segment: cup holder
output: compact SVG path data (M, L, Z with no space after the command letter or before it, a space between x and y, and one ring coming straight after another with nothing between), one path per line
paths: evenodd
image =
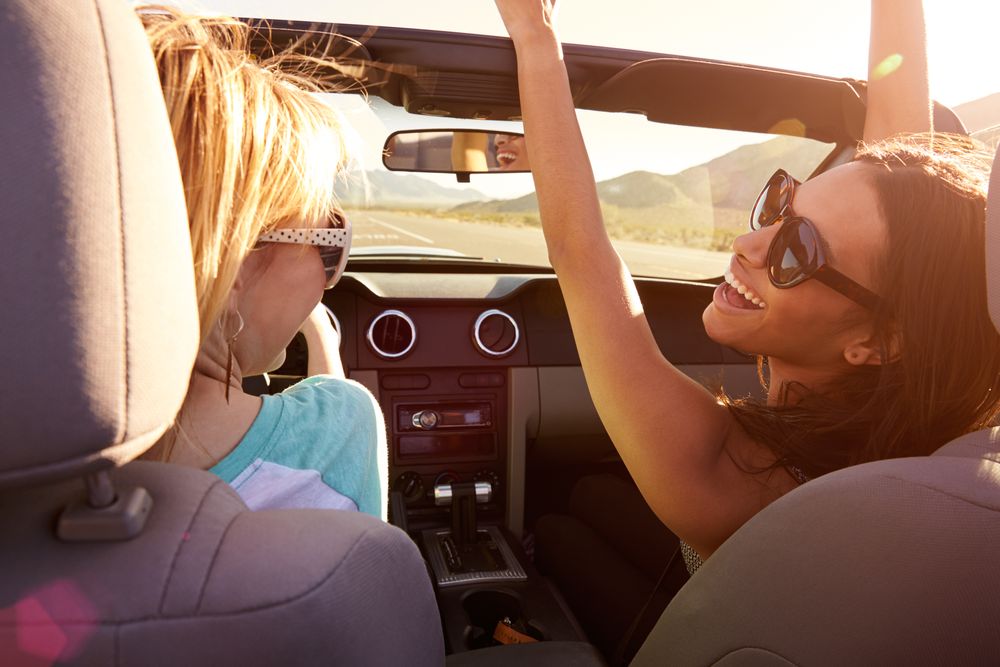
M524 616L518 597L511 593L498 590L482 590L471 593L463 599L463 604L468 620L465 635L466 649L478 649L501 644L493 638L496 627L505 617L514 622L516 629L523 628L524 633L539 641L547 640L546 633L538 623Z

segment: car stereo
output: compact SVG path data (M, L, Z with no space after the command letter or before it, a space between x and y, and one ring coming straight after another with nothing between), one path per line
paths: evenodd
M497 453L497 441L493 418L495 409L491 401L479 401L463 402L429 402L397 404L395 409L396 451L397 460L412 460L432 458L437 461L483 460L495 458Z
M398 405L396 411L396 432L431 431L442 429L466 429L491 428L493 421L493 406L488 402L476 402L472 403L443 403Z

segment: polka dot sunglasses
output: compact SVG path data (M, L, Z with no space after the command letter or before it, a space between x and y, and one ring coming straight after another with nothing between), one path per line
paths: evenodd
M322 260L326 276L326 289L333 287L339 279L345 269L351 244L352 232L350 222L343 213L333 213L333 227L321 228L281 228L260 236L257 242L286 243L317 246Z

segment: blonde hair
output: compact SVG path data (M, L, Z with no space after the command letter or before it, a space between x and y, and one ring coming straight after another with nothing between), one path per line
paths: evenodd
M286 52L259 61L249 52L250 27L232 18L192 16L167 7L148 6L137 9L152 49L177 150L186 197L193 255L202 342L223 314L240 267L261 234L283 225L312 226L325 223L337 205L334 190L337 177L348 161L341 126L337 113L310 94L321 90L311 75L317 67L315 59L298 58Z

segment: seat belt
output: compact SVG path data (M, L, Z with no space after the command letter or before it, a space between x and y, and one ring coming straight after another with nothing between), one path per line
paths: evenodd
M688 580L689 576L679 545L678 545L645 604L635 618L620 642L611 662L613 666L627 665L634 657L674 596Z

